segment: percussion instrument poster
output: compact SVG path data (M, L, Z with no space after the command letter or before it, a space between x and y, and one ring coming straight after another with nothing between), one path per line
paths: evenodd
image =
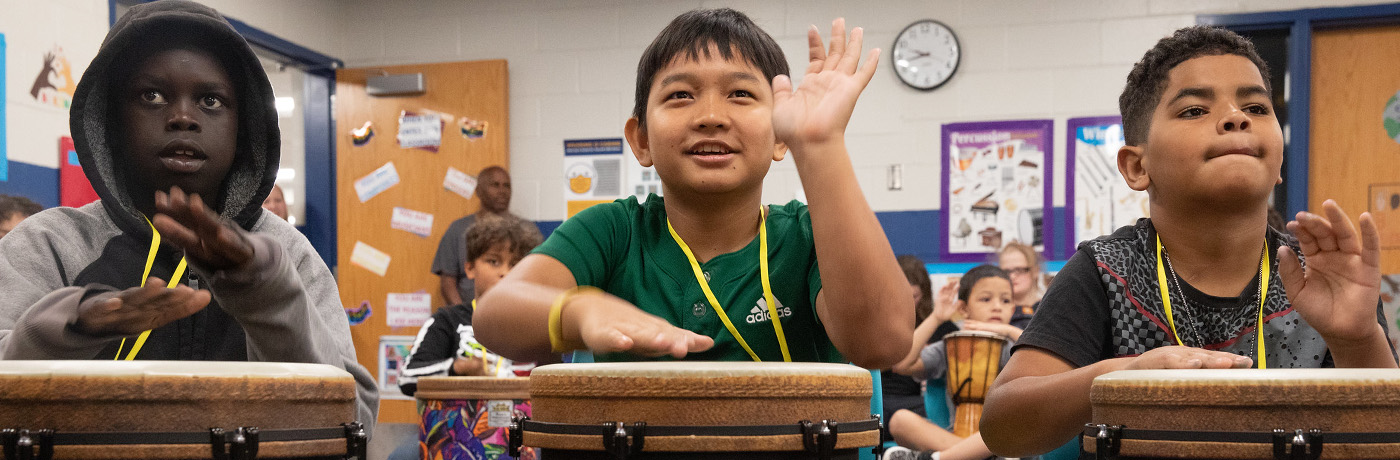
M939 230L944 247L942 262L980 262L1011 240L1018 240L1047 252L1054 234L1046 208L1052 195L1052 170L1049 165L1053 158L1053 120L1025 120L1013 121L944 124L942 132L943 154L942 180L946 187L942 197L943 226Z
M394 336L386 335L380 337L378 349L378 380L380 399L391 399L412 400L413 398L403 394L398 386L403 364L410 355L415 336Z
M1074 231L1066 237L1067 247L1074 248L1080 242L1111 233L1122 226L1132 225L1140 218L1149 216L1149 204L1146 192L1132 190L1123 179L1117 168L1117 152L1125 143L1120 116L1109 117L1075 118L1068 120L1066 137L1068 141L1067 170L1071 172L1066 193L1067 211L1073 216Z

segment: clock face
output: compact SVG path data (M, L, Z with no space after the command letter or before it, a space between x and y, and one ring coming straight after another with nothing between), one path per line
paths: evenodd
M944 84L953 76L959 64L960 58L960 46L955 34L945 25L935 20L921 20L906 27L897 37L893 47L893 56L892 60L896 73L904 83L916 89L931 90Z

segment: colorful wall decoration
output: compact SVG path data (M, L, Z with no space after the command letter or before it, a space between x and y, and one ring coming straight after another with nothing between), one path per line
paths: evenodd
M945 186L941 204L942 222L938 231L944 248L941 262L981 262L1006 243L1015 240L1030 244L1048 254L1056 233L1049 215L1052 194L1053 120L1008 121L945 124L942 129L943 156L942 181Z

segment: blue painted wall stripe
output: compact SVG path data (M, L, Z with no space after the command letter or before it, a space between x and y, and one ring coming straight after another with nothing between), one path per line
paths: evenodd
M9 167L12 173L8 181L0 181L0 194L19 195L24 196L37 202L47 208L58 206L59 202L59 176L58 169L39 166L17 161L9 161Z

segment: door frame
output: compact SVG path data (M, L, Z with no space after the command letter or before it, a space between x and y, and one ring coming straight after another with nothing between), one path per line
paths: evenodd
M1284 180L1284 199L1285 217L1307 210L1309 195L1309 157L1312 32L1318 29L1342 28L1400 23L1400 3L1376 5L1320 8L1285 11L1197 16L1197 24L1219 26L1234 31L1288 31L1288 38L1288 105L1288 145L1284 154L1288 166Z
M316 51L262 30L237 19L223 16L250 45L272 53L286 60L288 64L305 72L303 120L305 140L305 155L303 171L305 179L305 221L296 227L303 233L323 260L334 272L337 262L336 198L334 123L331 109L335 86L335 69L344 68L343 61ZM153 2L157 0L108 0L109 28L118 19L117 7Z

